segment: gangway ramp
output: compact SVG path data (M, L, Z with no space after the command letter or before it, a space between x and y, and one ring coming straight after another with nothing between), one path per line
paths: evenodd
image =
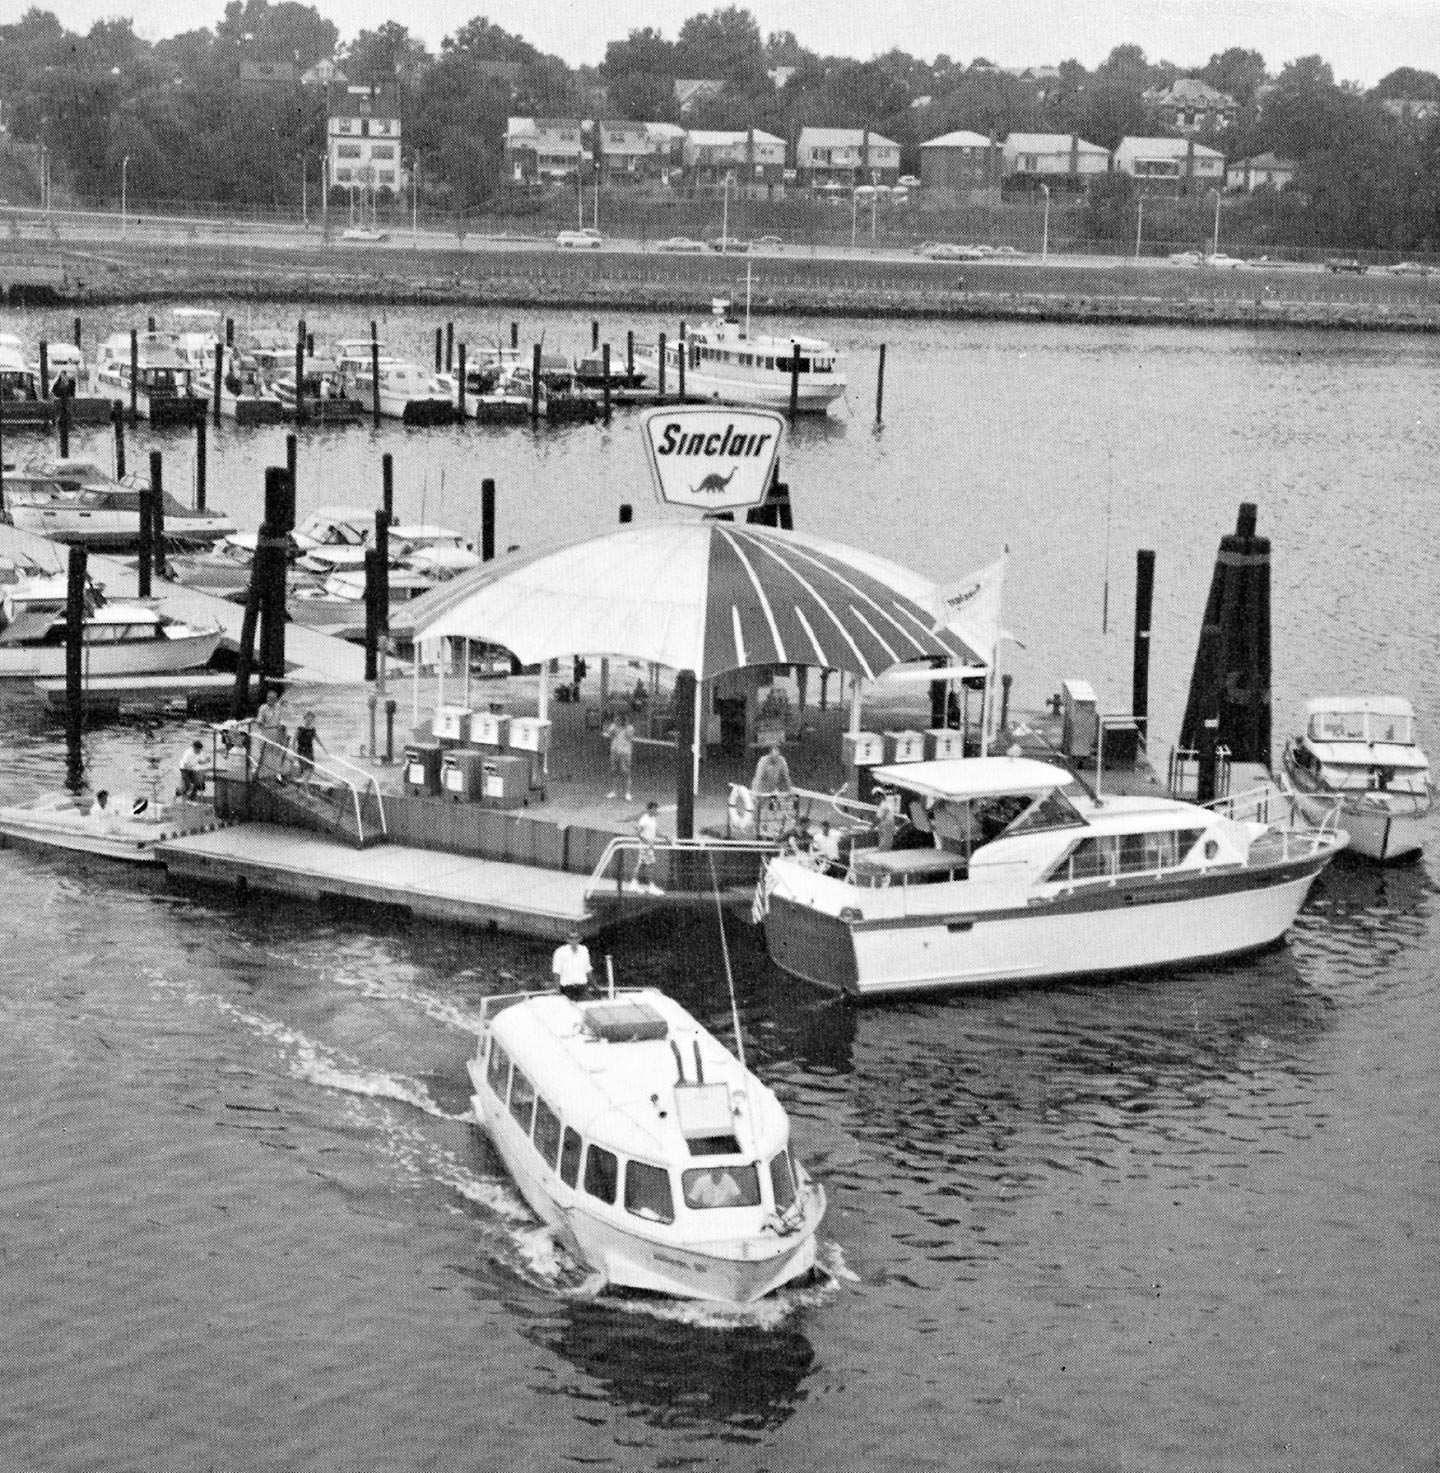
M365 678L364 650L359 646L292 621L286 626L287 680L302 683L333 684L361 684ZM161 612L189 623L223 627L226 645L238 649L244 607L209 593L159 578L152 580L152 599ZM67 564L68 548L63 544L0 522L0 555L26 558L40 566L62 572ZM92 581L103 586L107 598L114 600L136 598L138 591L138 568L116 557L90 551L86 563Z

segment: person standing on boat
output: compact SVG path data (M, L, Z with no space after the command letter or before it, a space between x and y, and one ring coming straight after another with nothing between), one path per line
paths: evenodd
M616 798L618 791L623 787L625 800L631 800L631 773L633 758L634 734L628 714L622 713L615 717L605 734L610 742L610 763L612 788L607 795L610 799Z
M180 785L180 796L184 799L197 799L203 795L205 787L204 758L203 741L196 737L182 756L179 763Z
M893 848L900 809L899 795L892 791L887 791L881 796L876 811L877 847L879 851L888 851Z
M591 980L592 966L588 948L581 942L578 929L571 927L568 933L566 942L555 950L552 960L552 972L557 988L566 995L583 995L588 988Z
M660 895L665 892L654 883L654 867L656 863L655 847L658 835L658 802L651 800L644 811L636 821L636 829L640 842L636 871L633 882L633 890L640 891L647 888L651 895Z
M104 828L109 828L113 822L116 812L108 806L108 790L101 789L97 791L96 795L88 814L89 819Z
M791 792L791 780L787 762L781 751L778 743L772 743L766 753L760 758L752 780L751 789L756 796Z

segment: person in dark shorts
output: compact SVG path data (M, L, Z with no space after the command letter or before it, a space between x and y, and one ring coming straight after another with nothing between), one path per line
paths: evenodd
M308 786L315 767L315 754L317 745L324 752L324 745L318 735L313 711L306 711L301 725L295 731L294 748L299 768L299 775L303 784Z

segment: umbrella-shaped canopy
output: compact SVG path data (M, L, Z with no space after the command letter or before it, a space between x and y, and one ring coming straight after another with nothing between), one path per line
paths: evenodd
M843 670L869 679L902 662L931 658L981 664L957 633L936 626L940 601L935 584L885 559L812 536L715 519L628 528L556 550L504 559L455 578L412 603L394 620L395 630L422 639L462 637L500 644L527 663L578 654L612 654L694 671L702 680L745 666L796 664Z

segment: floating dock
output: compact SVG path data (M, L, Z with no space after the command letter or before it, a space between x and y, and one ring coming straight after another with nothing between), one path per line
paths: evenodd
M167 675L137 676L92 676L85 681L84 702L89 715L122 713L130 709L182 711L188 714L228 712L234 695L237 677L224 673L197 671ZM66 681L62 678L47 678L34 681L51 708L63 711L66 705Z

